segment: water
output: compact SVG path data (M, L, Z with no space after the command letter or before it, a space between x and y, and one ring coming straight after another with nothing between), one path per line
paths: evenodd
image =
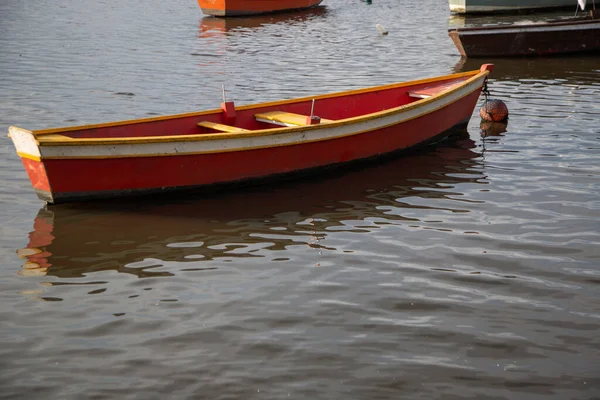
M507 102L511 116L507 127L481 128L476 108L467 136L430 150L369 167L311 179L206 197L192 196L100 205L45 207L35 196L9 139L0 144L0 214L3 221L0 250L0 399L162 398L438 399L600 399L600 294L600 200L599 57L516 60L461 60L445 30L457 22L443 1L410 2L325 0L322 7L303 13L224 21L204 17L194 1L33 1L0 3L0 130L16 125L31 129L111 121L212 108L221 102L221 84L238 104L362 87L479 68L481 61L496 63L490 82L491 95ZM390 31L381 37L376 23Z

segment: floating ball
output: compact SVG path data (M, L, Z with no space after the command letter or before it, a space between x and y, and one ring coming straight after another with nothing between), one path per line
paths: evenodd
M487 100L480 109L480 115L482 119L486 121L499 122L506 121L508 118L508 109L506 105L503 101L499 100Z

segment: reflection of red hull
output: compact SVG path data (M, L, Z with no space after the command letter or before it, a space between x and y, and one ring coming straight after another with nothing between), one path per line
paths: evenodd
M289 100L243 106L235 109L227 102L222 109L105 124L32 131L16 127L9 127L10 135L22 160L35 190L41 198L51 203L77 201L205 187L215 184L228 184L268 178L351 162L424 145L448 136L453 129L466 127L491 66L486 64L479 70L422 80Z
M260 14L293 10L298 10L313 7L319 4L323 0L198 0L198 3L203 12L208 15L221 16L238 16Z
M330 174L281 185L225 192L209 197L187 194L181 197L113 202L87 205L83 204L43 207L35 218L27 247L16 251L25 264L18 274L26 276L50 275L61 278L79 278L96 272L112 270L144 277L170 275L169 271L153 269L163 261L192 262L196 268L216 268L199 262L236 257L251 257L253 252L232 252L231 242L261 246L267 237L273 240L268 250L279 251L311 239L306 236L309 218L319 220L309 224L324 237L350 220L398 219L399 224L407 222L401 214L389 213L390 208L401 207L405 198L442 199L453 193L461 193L459 188L466 184L482 184L483 170L476 166L480 155L475 152L475 141L464 139L436 149L370 166L362 166L342 174ZM275 228L287 227L287 235L272 236Z

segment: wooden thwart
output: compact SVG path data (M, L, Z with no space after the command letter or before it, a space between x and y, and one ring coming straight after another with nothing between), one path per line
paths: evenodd
M54 134L46 134L44 135L40 135L43 139L44 142L62 142L66 141L75 140L71 137L65 136L66 135Z
M426 93L414 91L411 91L407 93L410 97L415 98L423 99L431 97L433 95Z
M410 97L423 99L431 97L442 91L446 90L456 84L456 82L452 82L445 85L441 85L424 88L417 90L413 91L409 91L408 94Z
M269 112L254 114L257 121L275 124L285 126L300 126L307 125L306 121L308 116L304 115L280 111L271 111ZM335 121L331 120L322 118L320 120L321 123L329 123Z
M197 123L198 127L203 127L219 131L232 133L245 132L250 131L246 129L233 126L221 124L209 121L202 121Z

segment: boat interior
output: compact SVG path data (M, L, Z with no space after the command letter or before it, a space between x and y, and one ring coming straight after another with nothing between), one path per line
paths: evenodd
M268 130L286 127L299 127L309 125L333 123L351 118L355 118L404 106L429 98L458 86L465 81L475 75L479 71L472 71L438 78L402 83L296 99L242 106L237 107L231 102L223 102L220 109L201 112L102 124L51 129L33 132L40 142L60 142L75 139L138 138L164 136L170 137L196 135L242 134L247 132Z

